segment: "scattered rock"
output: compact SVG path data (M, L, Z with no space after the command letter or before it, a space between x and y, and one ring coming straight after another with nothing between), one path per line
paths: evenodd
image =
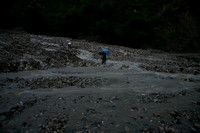
M56 132L61 133L65 131L65 128L68 121L68 115L64 114L59 114L59 115L51 119L47 119L48 121L47 125L41 125L40 129L40 133L49 132Z
M153 113L153 116L156 117L160 117L162 116L158 113Z
M88 109L85 111L92 114L96 114L96 110L94 109Z
M176 133L175 129L174 128L166 127L165 126L164 131L167 133Z
M198 123L194 124L194 128L198 129L199 131L200 129L200 124L196 124Z
M132 106L131 111L135 111L133 110L138 111L139 110L138 107L133 107Z

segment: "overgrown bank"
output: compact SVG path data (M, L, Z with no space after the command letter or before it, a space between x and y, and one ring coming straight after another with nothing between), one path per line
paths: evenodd
M196 2L196 0L191 2L187 0L128 0L124 1L120 0L95 0L97 1L89 0L50 0L47 2L44 0L13 0L7 1L6 5L2 5L8 8L2 8L4 11L3 18L4 16L2 28L13 28L19 26L24 27L26 31L39 34L46 34L56 36L65 36L75 38L82 38L94 41L97 41L137 48L152 48L161 49L167 51L196 51L200 50L199 42L199 28L198 24L199 20L198 15L198 8Z

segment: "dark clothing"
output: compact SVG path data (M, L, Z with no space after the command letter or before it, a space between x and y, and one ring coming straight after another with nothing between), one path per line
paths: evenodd
M100 53L102 54L102 64L106 64L106 53L104 52Z
M68 44L68 47L71 48L71 44Z
M68 46L71 50L71 42L68 42Z

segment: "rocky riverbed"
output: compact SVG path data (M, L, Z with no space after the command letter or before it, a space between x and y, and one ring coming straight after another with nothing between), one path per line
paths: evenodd
M0 132L31 132L38 132L43 133L47 132L60 133L84 133L103 132L107 133L114 132L159 133L200 132L200 53L171 53L155 50L144 50L134 49L95 42L90 42L83 40L74 40L70 38L60 37L53 37L42 35L35 35L24 32L8 31L0 30ZM98 53L101 47L109 49L111 54L108 57L106 69L102 67L100 57ZM71 42L72 48L68 48L67 43Z

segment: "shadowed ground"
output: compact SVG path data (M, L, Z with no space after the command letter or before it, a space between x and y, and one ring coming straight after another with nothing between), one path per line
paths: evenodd
M141 50L103 44L95 42L87 42L83 40L72 40L72 50L67 47L70 38L49 37L29 34L21 32L13 32L1 31L0 40L1 57L0 90L0 130L4 132L77 132L158 132L199 132L200 128L200 97L200 74L199 54L190 53L184 54L175 54L152 50ZM107 68L103 69L98 51L102 46L110 50L111 55L108 55Z

